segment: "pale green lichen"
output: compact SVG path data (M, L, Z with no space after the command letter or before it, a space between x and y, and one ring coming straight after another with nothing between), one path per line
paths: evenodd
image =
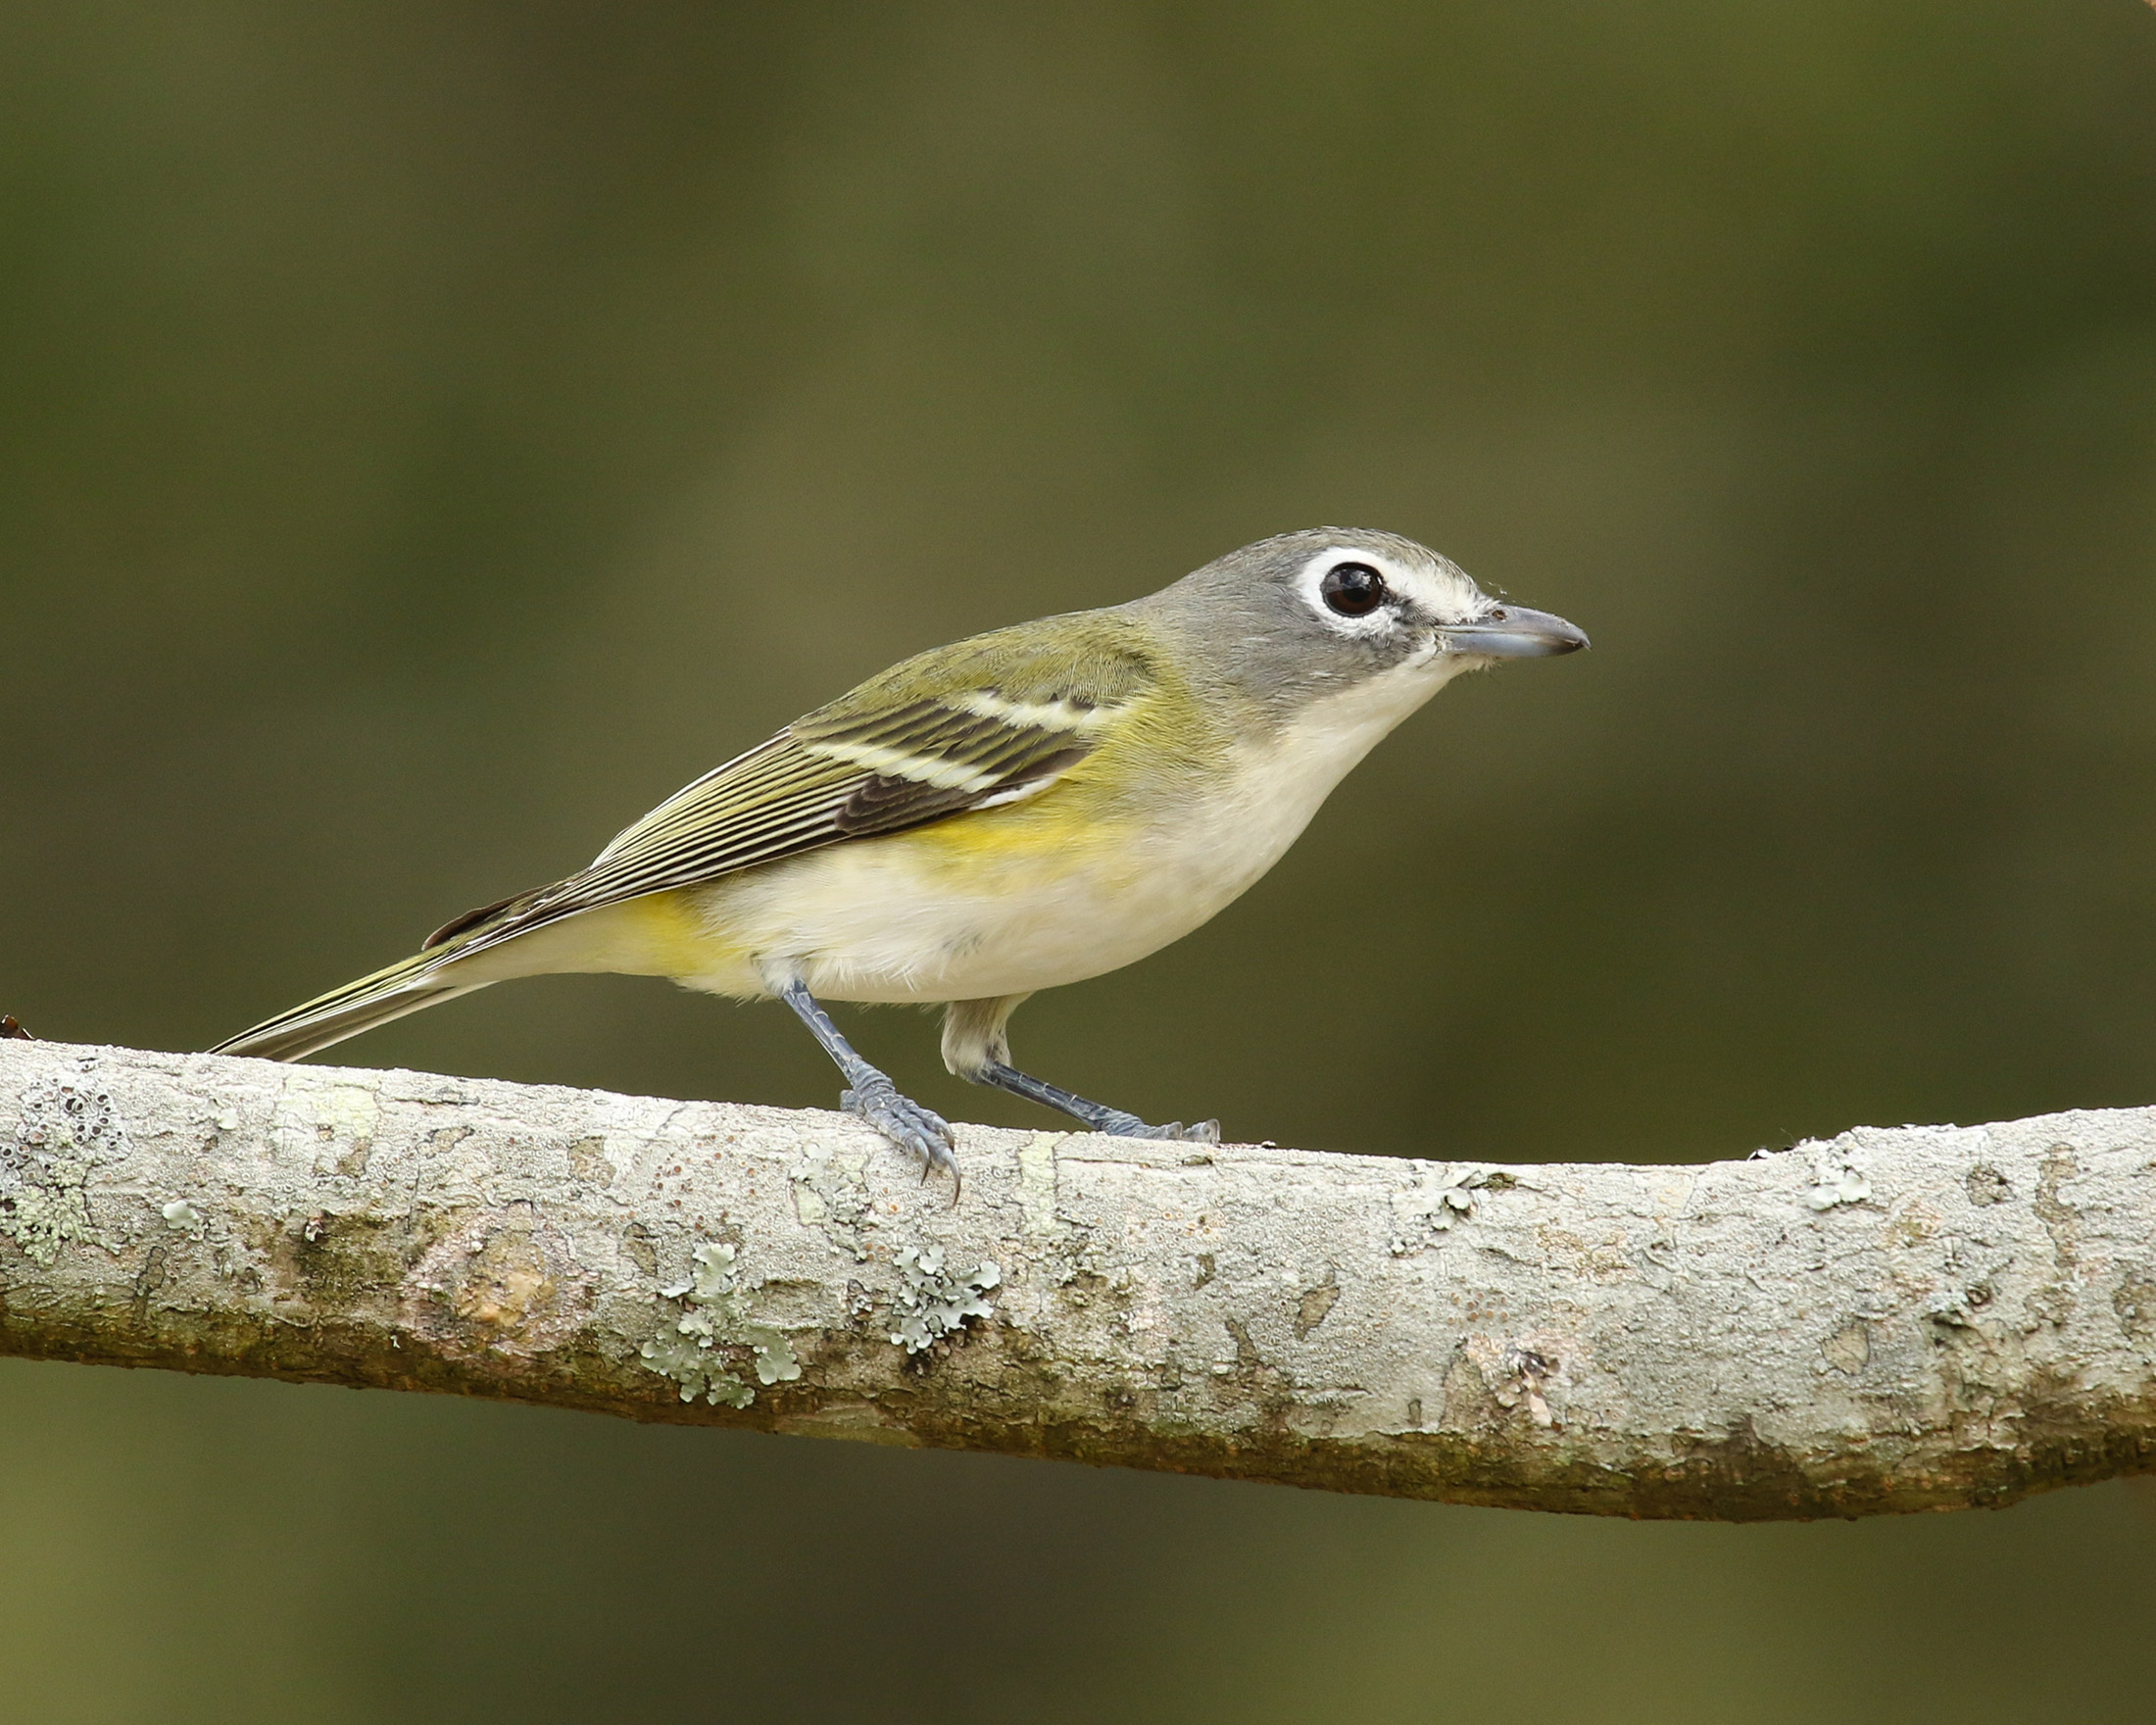
M697 1306L718 1306L730 1302L734 1289L733 1264L737 1255L733 1245L722 1243L700 1243L692 1251L691 1282L661 1291L670 1297L685 1297Z
M1811 1209L1822 1212L1841 1205L1856 1205L1868 1201L1872 1194L1866 1173L1858 1166L1850 1148L1838 1144L1802 1147L1812 1149L1813 1178L1804 1200Z
M985 1296L1002 1283L1002 1272L997 1264L985 1261L964 1277L945 1267L945 1253L940 1246L902 1249L896 1262L906 1286L894 1310L895 1327L889 1340L906 1348L908 1354L919 1354L941 1337L961 1329L966 1319L992 1315Z
M788 1340L779 1331L751 1326L745 1336L752 1348L758 1380L764 1386L797 1379L802 1375L798 1359Z
M693 1250L690 1281L659 1291L663 1297L680 1300L687 1309L643 1345L640 1355L654 1369L679 1383L681 1400L688 1403L702 1396L710 1403L747 1408L757 1393L730 1367L724 1350L749 1348L758 1381L764 1386L801 1377L801 1366L789 1341L781 1331L749 1321L734 1271L736 1248L726 1243L699 1243Z
M684 1318L679 1329L669 1325L644 1344L640 1351L642 1358L655 1370L678 1383L681 1402L694 1402L701 1394L710 1404L745 1407L753 1402L755 1394L740 1377L727 1368L722 1358L711 1351L710 1339L689 1330L690 1318Z
M48 1266L55 1262L62 1245L70 1241L94 1241L98 1236L90 1215L87 1188L92 1168L122 1155L122 1130L110 1097L103 1090L46 1081L30 1086L19 1099L19 1118L11 1134L0 1140L0 1232L15 1242L34 1262Z

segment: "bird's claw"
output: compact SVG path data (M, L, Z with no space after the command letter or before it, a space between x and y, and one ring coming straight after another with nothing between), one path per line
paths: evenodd
M919 1158L923 1165L923 1180L935 1169L949 1172L956 1185L958 1173L951 1125L939 1115L901 1093L887 1081L842 1092L840 1109L858 1117L902 1149Z

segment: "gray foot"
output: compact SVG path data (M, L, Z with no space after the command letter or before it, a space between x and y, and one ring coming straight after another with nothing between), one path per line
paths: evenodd
M879 1073L859 1088L843 1091L840 1101L841 1109L858 1116L900 1147L922 1159L924 1180L931 1169L942 1169L958 1178L951 1127L941 1116L902 1094Z
M1153 1125L1120 1110L1104 1110L1104 1116L1095 1129L1113 1135L1137 1138L1215 1144L1221 1142L1218 1120L1209 1120L1186 1126L1180 1122Z

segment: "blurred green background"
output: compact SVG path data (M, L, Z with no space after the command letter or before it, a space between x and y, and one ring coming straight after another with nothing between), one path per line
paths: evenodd
M1125 599L1257 535L1326 521L1400 529L1593 633L1594 653L1456 687L1361 768L1281 867L1218 922L1137 969L1036 1001L1017 1022L1028 1064L1123 1107L1307 1146L1511 1159L1706 1159L1862 1122L1987 1118L2156 1099L2156 14L2136 0L1910 0L961 5L4 3L0 10L0 1003L44 1036L186 1050L403 953L448 914L564 872L676 784L905 652L1050 611ZM611 1422L514 1407L0 1361L0 1653L10 1721L1442 1719L1604 1722L2141 1719L2156 1673L2156 1489L2119 1484L1983 1515L1812 1527L1631 1526ZM490 992L350 1044L337 1059L693 1096L828 1105L832 1070L788 1018L623 979L551 979ZM858 1022L866 1049L933 1107L1014 1124L1039 1117L943 1076L927 1022L889 1012Z

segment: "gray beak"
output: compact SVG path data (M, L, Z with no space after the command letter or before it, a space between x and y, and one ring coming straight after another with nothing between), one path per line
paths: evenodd
M1507 603L1477 623L1443 627L1438 631L1451 653L1498 659L1519 659L1561 655L1589 647L1589 638L1582 630L1557 616Z

